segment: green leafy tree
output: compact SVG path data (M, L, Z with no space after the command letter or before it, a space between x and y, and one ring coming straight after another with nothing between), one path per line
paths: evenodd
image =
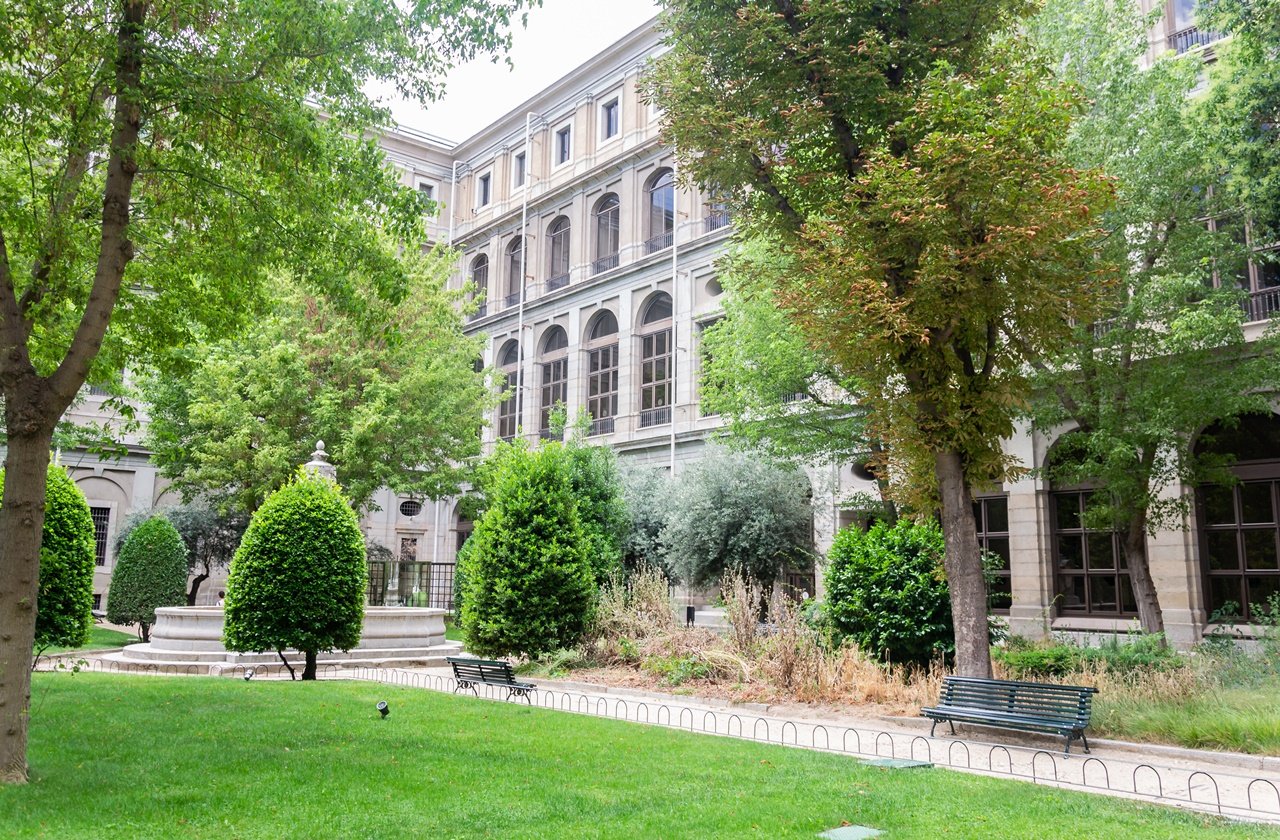
M774 301L823 360L862 385L868 435L884 443L896 498L910 497L917 509L940 508L960 673L989 676L987 595L969 488L1009 476L1016 468L1000 449L1031 389L1024 371L1029 358L1058 349L1071 339L1071 323L1091 318L1100 282L1093 256L1096 214L1111 198L1108 184L1098 173L1073 169L1061 156L1075 103L1015 36L993 38L1033 6L1023 0L976 0L888 5L822 0L800 3L757 0L727 4L672 0L663 19L669 47L649 79L649 94L664 105L663 129L678 151L681 171L726 203L743 231L779 258L755 262L774 288Z
M195 605L201 585L215 572L227 569L248 524L248 517L238 513L223 513L203 501L166 508L159 511L178 531L187 549L189 584L186 599L187 605ZM135 513L126 518L119 528L116 539L117 553L121 548L133 529L152 516L152 511Z
M564 446L571 472L573 493L576 501L579 521L587 542L593 577L597 583L602 583L622 569L623 541L630 522L624 498L616 453L609 447L585 444L579 437L572 436Z
M486 491L488 504L461 556L461 613L469 650L480 655L535 655L575 645L587 629L593 613L597 591L589 554L591 547L588 534L583 529L574 492L572 458L561 444L551 443L536 450L510 446Z
M673 573L668 554L662 539L662 532L666 524L673 479L663 471L647 465L631 463L623 465L619 472L623 497L628 517L628 525L623 540L624 559L629 570L645 566L659 567L669 579Z
M425 199L398 180L371 137L389 116L366 92L378 84L425 103L439 94L441 76L452 64L500 51L523 0L425 0L409 4L371 0L356 7L286 2L185 4L147 0L107 0L93 4L6 2L0 10L0 103L0 314L0 382L6 438L4 504L0 514L0 783L24 783L32 649L46 475L54 428L85 382L118 383L121 370L142 370L169 349L230 333L261 305L271 272L281 269L354 305L373 303L342 291L347 278L360 271L375 281L381 297L395 299L404 288L402 270L383 245L384 231L413 251L424 235Z
M673 483L661 540L671 564L681 581L694 586L718 582L726 572L736 572L768 587L787 565L812 565L812 522L811 489L804 474L792 468L780 466L759 455L711 445L702 457L685 468Z
M825 615L837 641L851 638L863 652L887 661L926 664L954 652L949 593L942 563L945 547L941 531L934 522L914 523L903 519L895 524L876 523L868 530L846 528L837 533L827 558Z
M480 452L475 429L492 399L483 374L472 368L482 339L464 337L455 294L444 289L454 254L439 249L426 256L406 254L408 284L399 303L354 310L292 284L272 314L238 337L184 351L192 361L191 373L179 379L159 373L144 381L143 396L151 412L146 439L161 470L187 498L205 498L220 509L251 513L271 491L288 481L297 464L307 460L317 440L324 440L334 462L341 466L344 488L358 510L367 509L379 487L435 499L456 492L460 465ZM371 298L377 297L373 285L358 276L351 283Z
M118 555L112 578L106 609L107 620L115 624L139 626L139 634L144 642L149 640L149 630L156 620L156 609L186 604L188 568L186 547L180 535L166 517L157 514L131 530Z
M1245 256L1229 228L1242 217L1214 204L1203 188L1219 165L1212 146L1196 125L1196 103L1191 99L1203 65L1200 55L1165 56L1143 70L1147 27L1136 6L1124 0L1052 0L1030 24L1031 35L1065 77L1080 87L1090 105L1074 125L1066 153L1075 166L1105 170L1115 183L1119 201L1101 218L1108 235L1098 253L1098 260L1125 267L1121 289L1103 320L1080 325L1068 351L1049 361L1035 360L1042 374L1034 411L1035 424L1046 431L1069 425L1075 429L1057 443L1049 475L1068 484L1096 480L1104 491L1094 494L1087 516L1093 526L1118 530L1144 632L1163 632L1163 616L1147 553L1147 537L1157 529L1185 528L1191 495L1169 492L1170 488L1191 487L1217 474L1218 459L1199 456L1190 443L1209 424L1268 408L1269 396L1280 384L1274 337L1250 344L1244 338L1239 292L1231 284L1231 266L1242 266ZM1217 214L1220 232L1211 232L1202 219ZM1216 267L1226 288L1212 287Z
M224 642L229 650L261 652L274 649L293 674L283 650L294 648L305 655L302 680L316 679L318 652L353 649L360 641L367 581L365 543L354 511L332 479L303 473L270 495L252 517L241 544L232 561L225 598Z
M92 624L92 593L95 562L94 526L84 495L61 466L51 464L47 469L45 512L42 535L34 646L37 651L53 646L78 647L87 642ZM0 485L4 482L0 471Z

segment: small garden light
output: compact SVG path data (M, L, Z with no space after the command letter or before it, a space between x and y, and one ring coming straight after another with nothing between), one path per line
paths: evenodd
M388 704L384 701L380 701L376 704L376 708L380 714L382 719L384 719L388 716L389 712Z
M252 668L247 668L244 674L244 680L247 682L253 678L255 674L255 670Z

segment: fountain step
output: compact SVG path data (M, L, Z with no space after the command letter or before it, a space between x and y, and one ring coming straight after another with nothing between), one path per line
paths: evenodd
M126 666L166 668L184 670L193 667L201 673L218 666L224 669L238 665L280 665L279 657L275 652L245 653L181 652L157 650L133 651L144 645L134 645L122 652L112 653L98 658L102 661ZM355 667L398 666L417 665L431 667L445 666L445 658L459 654L463 647L454 641L427 647L363 649L348 652L334 651L321 653L317 661L319 666ZM285 651L291 665L301 668L303 655L295 651Z

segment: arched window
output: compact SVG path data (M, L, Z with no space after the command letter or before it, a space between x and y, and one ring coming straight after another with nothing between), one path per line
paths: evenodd
M469 279L472 286L471 298L480 300L477 309L471 316L472 320L484 317L487 313L487 308L489 263L487 255L481 254L472 261L469 274Z
M504 398L497 408L498 435L501 439L510 440L517 434L522 404L520 381L520 354L518 341L510 340L503 347L499 355L498 367L505 377Z
M504 300L504 307L511 307L516 305L520 302L524 281L524 253L522 237L516 237L511 240L506 249L507 285L507 294Z
M541 375L539 433L545 439L553 437L551 426L552 415L557 407L565 405L567 401L567 383L568 341L566 331L557 325L548 330L543 339L539 359Z
M672 323L672 298L664 293L658 293L649 300L642 312L640 344L640 403L639 426L645 428L670 423L673 392Z
M593 213L595 224L593 275L619 266L619 198L611 193L602 197L597 203Z
M650 180L648 188L648 237L646 243L646 253L650 254L671 247L673 239L675 212L674 180L671 169L663 169L654 174Z
M560 216L554 220L548 229L549 258L547 288L549 292L569 285L570 260L570 223L568 217Z
M607 309L597 314L588 326L586 347L587 353L587 410L591 420L589 435L611 434L615 427L615 419L618 409L618 370L619 364L618 323L616 317Z
M1240 483L1233 485L1203 485L1197 489L1198 542L1205 581L1206 613L1230 620L1256 621L1272 596L1280 593L1280 453L1280 418L1273 414L1253 414L1242 416L1235 425L1215 424L1201 433L1195 449L1202 454L1214 454L1233 459L1231 470Z

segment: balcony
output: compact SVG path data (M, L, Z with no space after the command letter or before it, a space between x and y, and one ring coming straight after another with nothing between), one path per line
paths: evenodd
M1194 25L1172 33L1168 37L1169 49L1180 55L1194 48L1206 46L1220 39L1221 35L1219 33L1202 30Z
M709 214L704 221L706 231L711 232L722 228L728 226L730 222L730 218L728 213L724 211L720 211Z
M639 427L643 429L671 423L671 410L670 406L663 406L651 409L643 410L639 413Z
M806 392L794 392L783 396L781 400L782 404L792 404L808 400L810 395Z
M520 302L521 296L520 292L516 292L506 296L503 301L503 308L505 309L517 306Z
M1273 287L1252 292L1249 297L1242 301L1246 321L1261 321L1268 320L1280 314L1280 287Z
M562 441L563 437L562 433L548 428L544 428L539 431L539 439L545 441Z
M673 232L669 231L658 235L647 240L645 244L646 254L653 254L671 247L673 242Z
M619 253L614 254L602 257L595 260L592 264L592 274L599 274L619 266Z
M569 285L570 276L567 272L550 278L545 285L548 292L556 291Z
M614 433L615 427L615 419L612 417L603 417L605 418L596 419L591 422L588 432L588 436L595 436Z
M487 302L480 303L475 312L471 313L468 317L468 321L474 321L485 317L488 313L488 309Z

